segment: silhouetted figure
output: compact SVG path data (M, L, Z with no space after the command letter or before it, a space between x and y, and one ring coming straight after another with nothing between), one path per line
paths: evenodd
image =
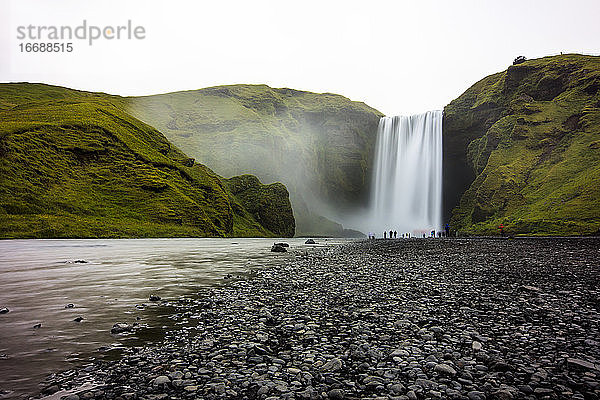
M395 231L393 232L394 238L397 238L397 231Z
M385 230L383 235L385 240L387 238L386 234L387 236L387 232Z
M445 224L445 228L444 226L445 232L445 236L448 237L449 237L449 233L450 229L449 224Z
M389 237L391 240L393 236L393 232L391 229L389 232Z
M433 230L430 232L431 236L431 237L435 238L435 230Z

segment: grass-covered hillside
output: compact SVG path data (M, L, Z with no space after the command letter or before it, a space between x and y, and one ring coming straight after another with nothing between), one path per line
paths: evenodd
M128 114L125 108L127 101L120 97L37 84L0 84L0 238L37 237L105 237L240 236L269 236L292 235L294 222L286 190L282 185L263 185L257 180L252 182L257 192L275 190L276 194L260 203L279 218L277 224L261 223L242 205L246 198L238 199L219 176L203 165L196 163L170 143L159 131Z
M352 207L366 200L377 126L381 113L360 102L354 102L342 96L333 94L319 94L288 89L277 89L264 85L232 85L129 99L130 111L133 115L163 132L167 138L184 151L207 165L219 174L227 177L247 173L255 174L264 182L282 181L288 188L296 217L298 234L340 234L343 227L317 215L323 210L321 203L326 203L336 211Z
M489 76L478 82L444 109L444 153L445 197L447 210L453 208L451 224L453 228L466 233L479 234L497 233L499 224L503 223L508 233L553 234L587 234L598 233L600 228L600 57L577 55L563 55L531 60L509 67L506 71Z
M290 221L288 216L293 214L287 191L284 185L280 183L275 183L268 185L262 185L256 176L247 174L240 176L236 176L229 179L225 180L226 185L229 190L239 201L239 205L249 213L255 221L258 221L261 225L270 227L270 229L277 232L282 236L294 236L295 232L295 225L294 220Z

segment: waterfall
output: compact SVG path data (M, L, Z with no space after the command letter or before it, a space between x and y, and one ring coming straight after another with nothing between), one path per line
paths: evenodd
M442 229L441 205L442 197L442 111L430 111L425 113L407 116L384 117L380 119L378 128L372 189L370 230L376 232L378 237L385 231L393 230L403 233L420 234Z

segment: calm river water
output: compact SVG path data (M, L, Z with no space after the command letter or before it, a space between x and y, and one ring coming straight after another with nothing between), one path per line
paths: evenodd
M0 315L0 398L17 398L39 391L38 384L50 373L66 369L91 358L109 357L124 346L160 338L161 327L169 321L159 310L160 305L148 301L150 294L157 294L168 301L192 294L200 288L223 283L225 274L244 275L255 269L288 261L298 253L308 251L316 246L304 245L305 239L281 239L291 245L288 253L270 253L270 247L275 239L107 239L55 240L0 240L0 308L8 308L10 312ZM110 329L115 322L139 323L147 327L134 336L110 335ZM341 241L331 240L318 242L331 245ZM74 320L78 317L83 317L80 323Z

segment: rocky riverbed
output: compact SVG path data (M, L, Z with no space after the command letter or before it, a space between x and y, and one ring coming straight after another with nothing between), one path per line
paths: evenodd
M162 300L164 306L174 309L174 325L161 345L128 349L120 360L98 362L48 378L42 393L49 394L90 382L94 385L71 393L68 400L83 399L358 399L362 398L401 399L445 398L456 399L598 399L600 395L600 286L600 239L424 239L363 241L320 250L310 254L298 253L294 260L281 266L259 270L251 279L235 280L187 299Z

